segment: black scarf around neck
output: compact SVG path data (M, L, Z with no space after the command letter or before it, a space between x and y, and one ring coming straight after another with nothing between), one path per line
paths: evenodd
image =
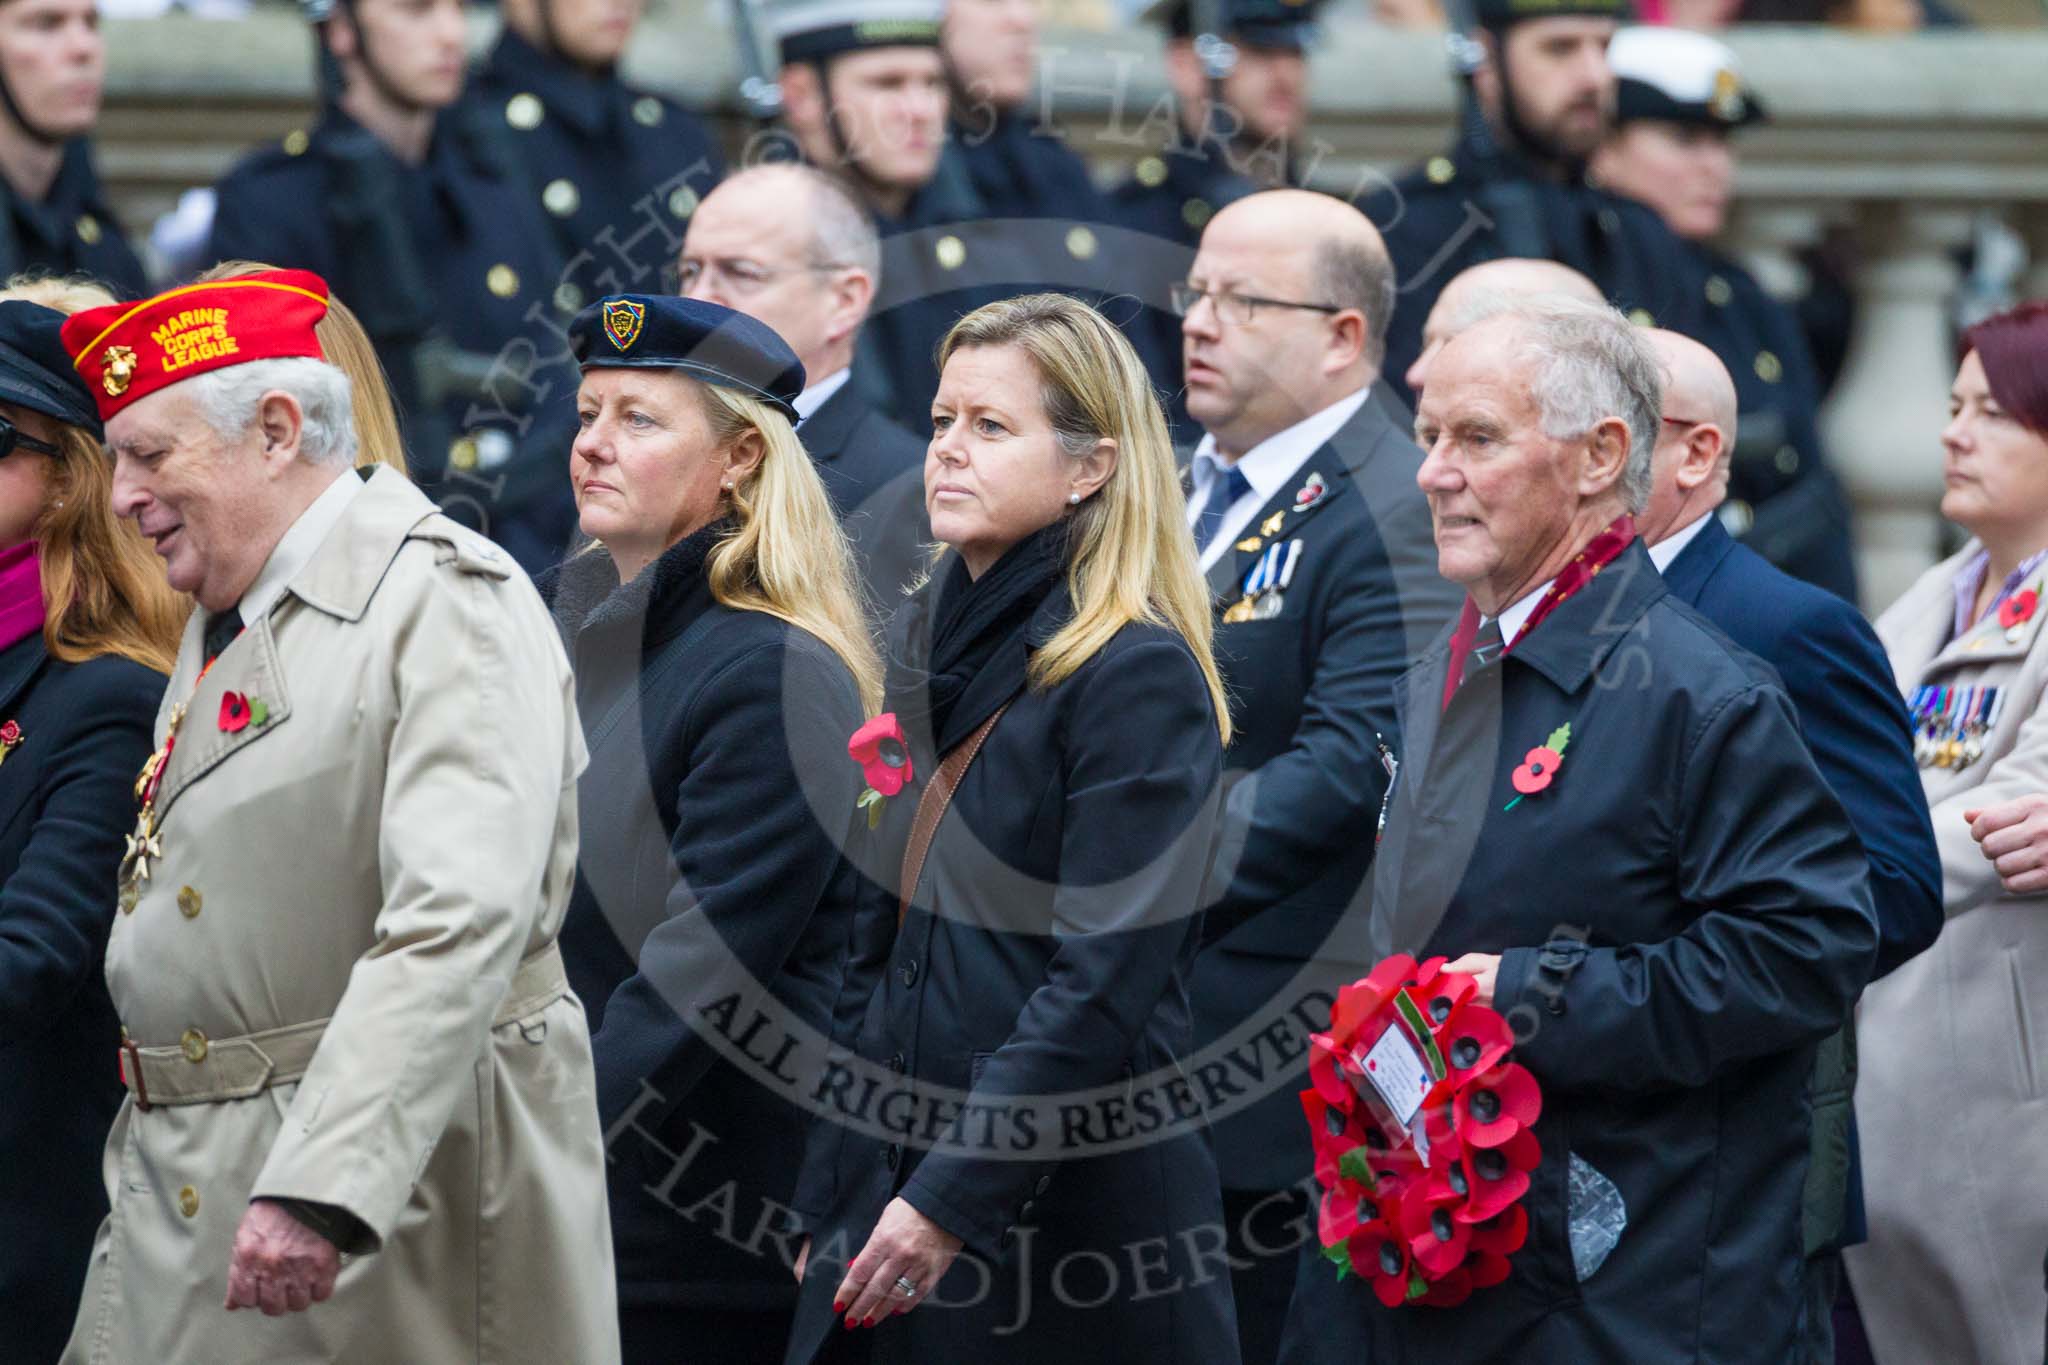
M885 708L893 710L920 747L935 753L949 746L954 708L982 672L1001 655L1005 672L1015 669L1015 686L1022 686L1028 627L1039 608L1063 580L1067 562L1068 526L1064 519L1025 538L1010 549L978 579L972 579L957 553L946 556L927 585L911 596L894 619L889 633Z

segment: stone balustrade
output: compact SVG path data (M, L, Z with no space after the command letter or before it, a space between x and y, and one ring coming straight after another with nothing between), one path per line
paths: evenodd
M1729 37L1775 120L1745 136L1731 244L1774 289L1798 287L1797 250L1830 230L1850 235L1856 319L1849 355L1824 420L1832 455L1854 498L1867 607L1880 609L1935 557L1939 543L1940 446L1953 360L1951 310L1959 279L1955 255L1980 211L1998 212L2030 249L2025 291L2048 296L2048 31L2012 30L1883 37L1786 28L1737 31ZM99 157L126 219L140 229L188 187L210 183L242 148L302 124L312 105L311 40L289 10L227 24L183 17L109 23L110 89ZM1337 21L1312 66L1313 139L1307 155L1319 185L1360 185L1442 148L1455 110L1438 37ZM1168 117L1156 37L1143 31L1050 30L1042 64L1044 112L1110 177L1143 151L1146 121ZM648 23L627 66L633 79L719 113L736 152L748 131L733 109L738 67L723 6L688 4ZM490 18L479 16L477 41L487 40Z

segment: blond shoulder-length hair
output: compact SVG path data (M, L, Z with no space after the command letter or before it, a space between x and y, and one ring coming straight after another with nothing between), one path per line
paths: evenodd
M838 656L856 681L866 715L879 710L882 688L880 662L868 629L854 556L823 483L788 419L779 410L729 387L690 380L700 392L717 451L725 452L752 438L762 446L762 458L727 493L734 530L713 549L708 562L708 580L715 600L733 609L763 611L811 634Z
M1212 605L1186 523L1178 470L1161 409L1145 371L1127 339L1094 309L1063 294L1033 294L987 304L958 321L939 346L939 366L965 348L1015 347L1036 364L1045 411L1061 451L1070 458L1084 458L1103 440L1113 441L1119 457L1102 488L1072 511L1067 576L1074 615L1032 658L1028 676L1037 687L1050 687L1068 678L1131 622L1166 626L1184 637L1203 672L1225 744L1232 734L1227 699L1214 658Z
M81 427L57 422L55 443L61 452L52 462L45 504L34 528L45 609L44 644L51 657L72 664L108 655L120 656L167 674L172 671L191 601L171 589L153 551L135 526L113 514L112 467L99 439ZM0 298L25 300L68 314L117 301L107 290L88 281L57 277L9 279Z
M358 437L356 467L388 466L404 476L409 470L394 404L386 377L372 343L358 319L340 298L330 294L327 311L314 328L325 360L343 372L350 381L352 415ZM228 260L215 265L197 277L201 282L240 277L278 268L247 260Z

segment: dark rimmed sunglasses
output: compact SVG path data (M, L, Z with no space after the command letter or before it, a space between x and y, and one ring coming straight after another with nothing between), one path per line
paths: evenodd
M4 416L0 416L0 460L5 458L19 449L52 456L62 455L60 449L54 444L27 435Z

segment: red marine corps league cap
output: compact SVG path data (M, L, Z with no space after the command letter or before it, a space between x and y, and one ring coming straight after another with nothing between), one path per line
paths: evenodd
M306 271L277 270L183 287L140 301L109 305L78 312L64 323L60 339L106 420L137 399L183 380L249 361L295 357L324 358L313 327L327 312L328 288L322 277Z

